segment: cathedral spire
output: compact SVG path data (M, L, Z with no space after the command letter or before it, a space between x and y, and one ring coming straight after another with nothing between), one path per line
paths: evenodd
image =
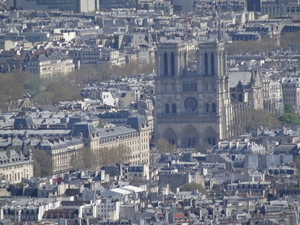
M259 65L255 65L253 66L252 66L251 81L251 83L255 86L259 86L260 84L260 69Z

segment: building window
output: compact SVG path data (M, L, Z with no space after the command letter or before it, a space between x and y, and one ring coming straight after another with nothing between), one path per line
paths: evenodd
M204 55L204 60L205 72L205 76L208 76L208 55L206 52Z
M215 74L215 66L214 53L211 53L211 76L214 76Z
M177 112L176 105L174 102L172 105L172 113L176 113Z
M216 143L215 138L208 138L207 140L208 144L213 145L213 147Z
M164 76L168 76L168 58L167 53L164 53Z
M209 103L206 103L206 111L208 114L209 110Z
M194 148L196 144L196 138L188 138L188 147Z
M206 82L204 85L204 90L207 91L208 91L208 84Z
M176 88L175 83L170 84L172 85L172 91L176 91Z
M215 113L216 113L216 104L214 102L212 105L212 112Z
M166 104L165 107L165 112L168 113L169 113L169 104Z
M242 102L243 102L243 95L241 94L239 94L239 101Z
M175 57L173 51L171 54L171 76L174 77L175 77Z
M164 83L164 91L167 91L167 83Z
M211 91L215 91L215 87L214 83L211 83Z

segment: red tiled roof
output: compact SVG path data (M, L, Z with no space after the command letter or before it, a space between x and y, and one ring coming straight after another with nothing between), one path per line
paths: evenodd
M160 213L158 214L157 215L158 220L159 219L164 216L164 213Z
M175 213L174 216L175 220L177 218L185 218L185 214L183 213Z

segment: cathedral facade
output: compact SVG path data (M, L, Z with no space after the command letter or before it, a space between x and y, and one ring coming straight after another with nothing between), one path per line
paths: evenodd
M156 53L156 70L157 74L156 78L155 103L155 141L163 137L178 147L187 148L189 147L196 148L207 145L215 145L219 140L231 138L233 134L233 123L239 120L252 108L259 108L260 104L256 100L260 98L261 89L259 85L250 85L248 89L239 87L231 90L236 92L231 94L228 70L227 72L227 55L224 48L224 44L217 41L209 42L199 43L196 52L196 69L192 71L188 69L187 54L187 50L185 44L174 40L169 40L164 43L160 44ZM261 81L253 73L251 80L256 84ZM238 112L243 112L240 116Z

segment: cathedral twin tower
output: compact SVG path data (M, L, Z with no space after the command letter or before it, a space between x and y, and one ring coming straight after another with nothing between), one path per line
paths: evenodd
M207 145L215 145L218 140L229 138L230 135L231 109L229 79L226 63L226 52L222 43L217 41L211 42L200 43L196 52L196 67L195 71L188 70L188 59L187 48L185 44L174 40L169 40L164 43L160 44L156 53L156 68L157 74L156 78L155 121L155 139L165 138L171 143L184 148L192 147L196 148Z

